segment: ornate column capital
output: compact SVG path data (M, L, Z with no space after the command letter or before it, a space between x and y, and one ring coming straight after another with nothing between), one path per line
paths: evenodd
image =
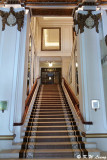
M80 29L80 33L83 33L84 31L84 27L89 28L87 29L91 29L95 27L96 27L96 32L99 33L98 24L99 26L99 20L101 17L101 13L100 13L96 11L96 14L94 10L94 14L92 10L87 10L89 11L83 11L83 13L78 11L76 14L75 18L74 19L74 25L77 26L78 26L78 30L77 33Z
M17 24L18 25L17 29L19 30L17 31L21 31L21 28L23 28L24 20L24 10L17 12L15 12L13 7L10 7L10 11L8 12L7 12L0 10L0 15L2 18L2 31L6 30L5 29L5 24L6 24L11 27L16 25Z

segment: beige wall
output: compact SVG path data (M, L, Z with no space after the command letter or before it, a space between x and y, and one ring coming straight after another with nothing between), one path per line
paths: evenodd
M70 56L71 54L73 43L72 32L72 28L73 24L72 23L72 19L68 20L67 18L66 20L62 19L56 20L58 19L49 20L51 19L47 20L42 19L44 18L39 18L38 21L39 26L38 31L38 41L37 52L37 56ZM61 51L41 51L41 29L44 27L55 27L53 28L58 27L62 28L61 29Z

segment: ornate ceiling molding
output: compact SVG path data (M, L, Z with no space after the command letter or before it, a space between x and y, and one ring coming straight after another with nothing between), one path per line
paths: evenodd
M21 31L21 28L23 28L24 20L24 11L16 12L15 12L13 7L10 7L10 11L9 12L5 12L0 10L0 15L2 18L2 31L6 30L5 29L5 24L6 24L11 27L16 25L17 24L18 25L17 29L19 30L17 31Z
M91 29L95 27L96 27L96 32L99 33L98 24L99 26L99 20L101 17L101 13L97 14L92 14L92 11L89 10L87 15L79 13L78 12L77 19L74 19L74 24L77 25L78 25L78 31L79 29L81 34L82 33L84 32L84 27L89 28L87 29Z

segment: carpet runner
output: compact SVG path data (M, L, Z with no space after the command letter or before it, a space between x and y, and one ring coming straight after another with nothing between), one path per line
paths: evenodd
M25 136L23 137L23 141L21 149L19 154L19 158L27 158L34 159L32 158L43 159L47 159L66 158L64 159L71 158L77 158L78 155L81 155L82 158L84 154L88 156L88 152L85 148L85 144L82 142L82 138L79 131L72 113L68 104L61 86L57 85L41 85L38 92L31 114L26 127Z

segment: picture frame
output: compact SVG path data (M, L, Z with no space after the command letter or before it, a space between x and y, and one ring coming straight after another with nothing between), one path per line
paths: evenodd
M61 28L59 27L48 27L46 28L42 28L41 33L41 51L61 51Z

